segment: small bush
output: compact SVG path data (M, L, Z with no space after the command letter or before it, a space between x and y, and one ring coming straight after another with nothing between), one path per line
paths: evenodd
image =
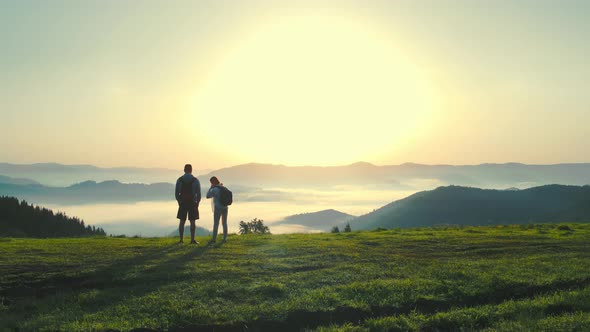
M271 234L268 226L265 226L262 219L255 218L249 222L240 221L239 226L239 233L243 235L246 234Z
M349 223L347 223L344 229L344 232L350 232L352 231L351 227Z

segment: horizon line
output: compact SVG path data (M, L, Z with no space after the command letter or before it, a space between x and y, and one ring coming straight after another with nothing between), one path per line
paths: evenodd
M534 166L553 166L576 165L581 165L590 164L590 161L584 162L566 162L542 164L538 163L527 163L511 161L505 162L486 162L470 164L454 164L436 163L430 164L426 163L406 162L399 164L379 164L363 161L358 161L349 164L333 165L312 165L308 164L298 165L288 165L280 163L250 162L235 164L230 166L226 166L215 168L204 168L202 169L210 172L223 170L243 166L255 165L294 168L338 168L356 166L381 167L421 166L434 167L464 167L475 166L498 165L511 165ZM100 166L89 164L71 164L55 162L11 163L13 162L0 161L0 165L21 166L37 166L48 165L71 167L91 167L101 169L131 169L158 170L164 170L175 171L175 168L161 167L129 166ZM177 168L182 170L182 167ZM199 169L194 167L197 171Z

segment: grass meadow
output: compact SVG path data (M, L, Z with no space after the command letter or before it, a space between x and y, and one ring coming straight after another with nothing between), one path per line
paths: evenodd
M207 238L198 238L200 245L177 244L177 238L114 238L110 237L43 239L0 238L0 329L86 331L149 329L179 331L470 331L590 331L590 224L539 224L522 226L450 227L382 230L332 234L232 235L226 243L205 247Z

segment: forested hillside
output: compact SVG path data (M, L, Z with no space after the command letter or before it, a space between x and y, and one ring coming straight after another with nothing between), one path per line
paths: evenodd
M590 186L547 185L523 190L494 190L454 186L440 187L434 190L419 192L404 199L393 202L368 214L359 217L353 221L353 229L363 229L409 227L425 227L448 224L459 225L485 225L539 223L572 221L579 222L590 222Z
M86 236L97 235L106 235L105 231L101 228L84 224L84 221L76 217L68 217L65 213L59 212L55 213L49 209L37 206L30 205L25 201L19 201L17 198L0 196L0 236L5 237L35 237L39 238L58 237Z

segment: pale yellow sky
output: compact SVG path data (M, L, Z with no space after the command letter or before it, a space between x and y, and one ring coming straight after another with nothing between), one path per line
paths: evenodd
M0 3L0 73L0 162L31 163L35 162L176 168L188 161L202 169L223 167L246 162L260 162L291 165L341 165L363 160L377 164L421 163L474 164L488 162L517 162L532 163L589 162L590 135L590 95L586 91L590 74L590 47L586 41L590 28L586 15L590 5L583 1L495 1L303 1L296 4L278 1L168 1L138 2L100 1L10 2Z

